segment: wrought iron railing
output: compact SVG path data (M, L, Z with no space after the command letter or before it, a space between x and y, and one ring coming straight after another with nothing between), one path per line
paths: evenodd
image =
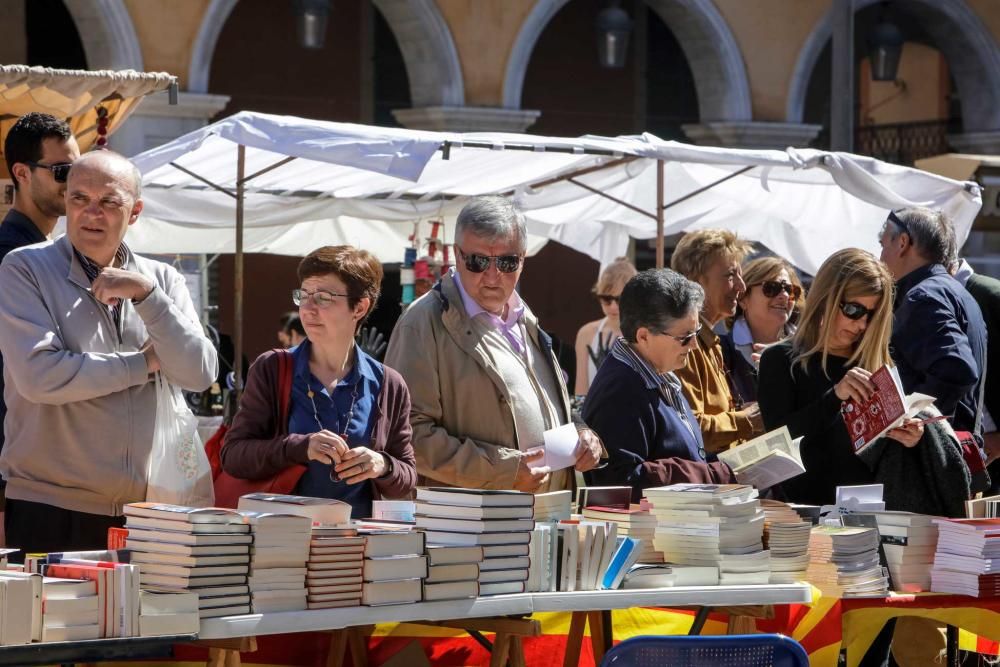
M916 160L949 152L948 134L957 130L954 123L947 121L921 121L904 123L861 126L856 129L855 140L855 153L874 157L884 161L904 165L912 166Z

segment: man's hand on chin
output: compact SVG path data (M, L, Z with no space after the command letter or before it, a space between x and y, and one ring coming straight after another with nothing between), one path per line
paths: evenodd
M107 305L115 305L125 299L140 301L146 298L151 292L155 286L152 280L144 275L113 267L105 267L92 284L92 292L99 301Z

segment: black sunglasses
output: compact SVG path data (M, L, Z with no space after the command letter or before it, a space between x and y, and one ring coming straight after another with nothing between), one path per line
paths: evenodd
M505 255L495 256L476 254L474 253L470 254L458 249L464 261L467 270L472 273L482 273L488 270L491 263L495 262L497 270L502 273L510 274L516 272L520 266L522 258L518 255Z
M606 306L609 306L614 303L619 303L620 297L612 295L604 294L598 294L596 295L600 302Z
M26 161L25 163L34 168L41 168L46 169L52 172L53 178L57 183L65 183L67 180L69 171L72 166L72 163L61 163L50 165L48 165L32 161Z
M864 316L870 322L876 311L875 309L870 309L856 302L841 302L839 307L844 316L853 321L859 320Z
M796 300L801 296L802 290L800 286L783 281L765 281L759 284L765 297L770 298L777 297L783 290L792 300ZM753 288L752 284L748 289Z
M888 220L900 228L901 231L912 237L912 235L906 223L903 222L902 219L897 216L894 211L890 210L888 216Z
M694 331L682 336L677 336L666 332L662 332L663 334L672 338L678 342L683 347L687 346L700 332L702 327L700 324Z

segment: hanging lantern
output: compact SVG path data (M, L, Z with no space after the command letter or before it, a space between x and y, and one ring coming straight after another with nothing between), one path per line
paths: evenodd
M330 0L295 0L293 5L295 14L298 39L301 46L307 49L322 49L324 45L330 8Z
M598 14L596 21L596 26L598 45L598 58L602 67L615 69L625 67L629 36L632 28L632 21L626 12L619 6L619 2L615 0Z
M868 54L870 59L872 80L877 81L896 81L904 40L902 31L894 24L888 20L884 13L877 24L872 28L867 37Z

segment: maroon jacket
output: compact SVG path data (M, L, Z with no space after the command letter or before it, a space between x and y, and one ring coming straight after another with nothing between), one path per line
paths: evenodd
M223 468L229 474L240 479L262 479L270 477L293 464L308 465L308 434L288 434L288 422L278 423L280 402L288 397L278 397L278 359L275 350L261 355L249 369L246 386L231 427L227 432L220 456ZM375 407L377 419L368 448L392 457L392 471L384 478L371 480L374 498L409 499L416 485L415 459L411 439L409 392L401 376L386 365L381 392Z

